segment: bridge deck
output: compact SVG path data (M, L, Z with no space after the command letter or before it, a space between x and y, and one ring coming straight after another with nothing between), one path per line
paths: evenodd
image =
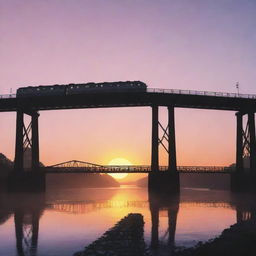
M101 93L65 96L48 96L24 98L16 98L15 95L7 95L7 97L0 96L0 112L11 111L16 111L17 109L21 109L25 111L38 110L71 109L88 108L122 107L149 106L153 105L166 106L171 105L175 107L188 108L213 109L220 110L247 111L256 111L256 95L239 94L215 92L187 91L180 90L148 89L147 92L115 93Z

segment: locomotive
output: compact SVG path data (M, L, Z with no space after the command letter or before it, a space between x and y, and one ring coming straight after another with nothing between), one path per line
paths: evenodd
M140 81L121 81L117 82L111 82L95 83L89 82L91 83L78 84L56 85L52 85L50 86L46 85L23 87L17 89L17 97L24 97L47 96L64 96L81 94L108 93L115 93L138 92L146 92L147 88L146 84Z

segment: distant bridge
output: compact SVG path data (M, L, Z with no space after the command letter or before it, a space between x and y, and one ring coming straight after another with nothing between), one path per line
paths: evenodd
M152 171L151 166L147 165L101 165L88 162L81 161L75 160L64 162L50 166L44 167L43 170L47 173L149 173ZM234 171L234 169L230 167L222 166L177 166L177 171L181 173L230 173ZM159 166L159 171L168 171L168 166Z

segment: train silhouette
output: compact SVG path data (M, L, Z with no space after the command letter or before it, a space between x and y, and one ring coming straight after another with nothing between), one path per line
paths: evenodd
M52 86L46 85L34 86L22 87L17 89L17 97L23 97L46 96L64 96L80 94L97 93L114 93L118 92L122 93L129 92L146 92L147 88L146 84L140 81L120 81L118 82L111 82L95 83L89 82L91 83L78 84L56 85L50 85Z

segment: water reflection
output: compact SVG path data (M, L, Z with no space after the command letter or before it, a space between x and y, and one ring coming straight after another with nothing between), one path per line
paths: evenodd
M1 195L1 219L4 220L2 224L4 224L13 214L15 232L16 242L17 256L33 256L37 255L38 240L39 228L39 220L43 213L45 206L45 198L44 194L39 195L19 194L8 194L6 195Z
M222 191L216 191L182 190L180 196L174 196L167 198L147 194L147 190L134 187L122 187L124 188L106 189L54 190L41 195L0 194L0 238L1 242L0 255L25 256L71 255L95 240L124 216L131 212L140 213L144 216L145 224L145 240L155 255L162 255L164 250L170 252L177 246L192 246L200 240L205 241L220 234L224 228L228 228L231 224L238 223L255 218L256 210L255 196L249 195L238 195Z
M256 206L255 197L249 195L245 201L242 195L236 195L236 196L232 198L232 202L231 202L236 208L236 217L237 223L241 223L241 222L250 220L255 219L256 215Z
M151 234L151 241L150 245L153 250L157 249L159 246L159 213L160 209L165 209L168 213L168 225L167 230L164 235L164 239L168 234L168 239L167 239L170 250L174 247L177 218L179 207L180 199L179 195L173 196L168 197L170 198L163 198L158 195L151 194L149 198L149 202L151 215L151 221L152 225Z
M19 256L28 255L34 256L36 254L38 243L38 242L39 220L40 216L39 212L37 211L29 213L25 213L22 209L16 209L14 215L15 225L16 239L16 243L17 251Z

